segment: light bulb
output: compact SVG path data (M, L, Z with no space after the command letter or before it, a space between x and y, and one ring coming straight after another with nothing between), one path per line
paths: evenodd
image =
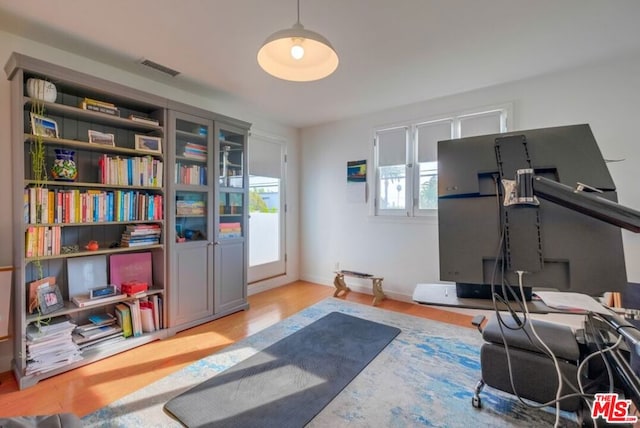
M290 51L291 55L295 60L299 60L303 58L305 52L303 47L299 44L298 45L297 43L292 46Z

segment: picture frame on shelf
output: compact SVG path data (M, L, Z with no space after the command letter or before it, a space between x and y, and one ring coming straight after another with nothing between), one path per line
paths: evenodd
M58 126L56 121L48 117L30 112L31 123L31 127L33 135L54 138L59 138Z
M42 287L38 288L38 300L41 314L48 314L63 308L64 304L60 290L57 285L54 284L47 287Z
M89 143L102 145L109 146L115 146L115 139L114 134L110 133L105 133L94 130L88 130L88 137Z
M135 137L135 149L137 150L155 153L161 153L161 142L162 138L158 137L136 134Z
M39 304L39 299L38 292L40 288L47 288L51 286L56 284L56 277L46 277L39 280L29 283L29 303L28 312L33 313L37 311Z

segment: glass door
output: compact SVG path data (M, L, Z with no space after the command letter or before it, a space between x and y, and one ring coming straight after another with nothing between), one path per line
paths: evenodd
M214 250L213 217L215 178L213 164L214 155L213 132L213 121L177 112L171 111L169 117L173 142L170 163L174 167L170 187L170 196L174 202L171 212L171 220L168 228L170 251L170 286L169 326L174 327L188 325L214 315Z
M246 305L247 292L246 271L246 245L247 195L246 164L247 160L245 155L247 130L242 128L216 121L215 128L217 143L217 171L218 189L216 193L217 199L217 221L215 225L217 237L214 244L214 257L216 270L214 283L215 295L215 313L223 313Z
M281 275L286 274L285 223L285 146L285 142L252 134L249 139L249 150L251 155L249 159L249 258L248 280L251 283Z

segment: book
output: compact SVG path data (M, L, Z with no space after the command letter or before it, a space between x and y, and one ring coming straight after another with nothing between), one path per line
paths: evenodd
M137 337L142 335L142 329L140 309L139 302L139 300L127 301L123 303L129 307L132 321L132 328L133 336Z
M99 328L85 331L79 333L83 338L88 340L95 339L111 335L116 333L120 333L122 330L120 326L116 325L109 325L105 326L100 326Z
M106 313L102 313L104 314L93 314L88 317L88 320L92 323L99 326L112 324L116 322L116 318L112 314Z
M106 107L93 104L83 103L81 104L81 108L87 110L102 113L108 114L114 116L120 116L120 113L118 109L114 107Z
M78 307L87 307L105 304L106 303L113 302L121 300L126 296L119 294L112 296L106 297L99 299L91 299L88 294L86 295L80 295L72 297L71 301Z
M155 119L137 115L131 114L129 117L130 120L142 123L145 123L153 125L159 125L159 121Z
M115 306L115 312L118 323L122 329L123 337L129 337L133 335L132 326L132 322L130 309L128 305L120 303Z
M110 108L116 108L116 105L105 101L97 100L90 98L86 97L83 99L83 103L99 106Z
M133 281L145 282L150 285L153 283L152 276L152 256L150 251L127 254L114 254L109 257L109 268L110 282L120 289L123 283Z

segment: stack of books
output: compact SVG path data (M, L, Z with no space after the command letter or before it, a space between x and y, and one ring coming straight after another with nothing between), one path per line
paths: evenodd
M135 225L127 225L121 239L121 247L132 247L150 245L155 245L160 243L161 232L161 228L159 224L137 224Z
M100 347L106 347L114 343L124 340L122 329L116 322L116 317L107 313L102 314L95 314L88 317L90 323L76 327L72 335L73 340L78 346L81 352Z
M28 325L26 333L27 361L25 374L30 375L44 373L83 359L79 349L72 339L72 333L77 325L73 324L68 316L54 317L46 324L42 323L38 325L34 323Z
M120 116L120 113L118 109L114 104L110 103L89 98L84 98L80 104L80 108L87 110L108 114L114 116Z
M206 161L207 157L207 147L205 146L193 143L186 143L184 151L183 156L187 158L199 160Z
M242 236L242 231L240 222L231 222L229 223L220 223L219 228L219 236L221 239L238 238Z

